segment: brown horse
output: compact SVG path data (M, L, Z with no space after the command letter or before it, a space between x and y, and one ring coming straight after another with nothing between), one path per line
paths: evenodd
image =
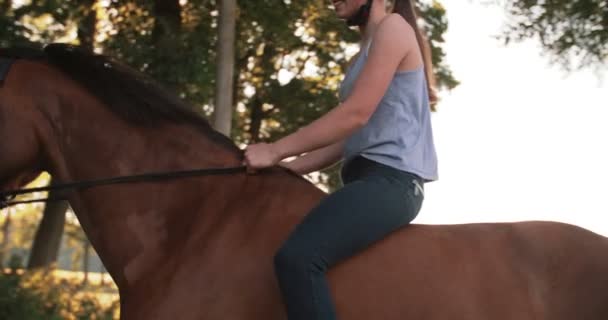
M68 197L85 231L118 286L123 319L270 320L286 319L273 270L273 254L294 226L325 194L303 179L278 167L250 175L243 173L187 178L169 181L104 186L71 192ZM329 271L330 284L340 319L397 319L496 319L608 320L608 239L575 226L544 221L507 224L481 224L438 226L414 225L398 231ZM42 51L0 50L0 56L16 58L0 87L0 181L2 190L20 187L44 169L56 179L64 182L162 171L240 166L242 153L230 140L213 131L189 106L167 93L139 73L110 60L68 46L52 45Z

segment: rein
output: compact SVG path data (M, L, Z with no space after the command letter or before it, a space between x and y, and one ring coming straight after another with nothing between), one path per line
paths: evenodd
M236 167L187 170L179 171L150 173L135 175L87 180L65 183L51 184L50 186L3 191L0 192L0 209L18 204L40 202L46 202L67 200L65 198L55 197L13 201L15 196L25 194L46 191L85 189L98 186L117 184L133 183L152 182L175 179L193 177L216 175L223 175L246 172L246 166L238 166Z

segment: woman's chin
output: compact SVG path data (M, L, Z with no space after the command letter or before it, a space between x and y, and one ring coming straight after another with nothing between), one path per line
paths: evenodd
M345 8L341 8L340 6L336 8L334 8L334 12L336 16L340 19L346 19L345 16L345 10L342 10Z
M347 20L348 17L344 14L339 12L336 12L336 17L341 20Z

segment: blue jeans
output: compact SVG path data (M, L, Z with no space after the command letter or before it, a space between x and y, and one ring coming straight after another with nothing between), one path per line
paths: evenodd
M423 201L423 180L416 175L389 167L362 157L358 157L348 162L342 171L343 187L325 198L311 211L295 229L277 253L274 260L277 277L287 310L288 320L330 320L337 319L325 274L328 268L374 243L400 227L408 224L417 216Z

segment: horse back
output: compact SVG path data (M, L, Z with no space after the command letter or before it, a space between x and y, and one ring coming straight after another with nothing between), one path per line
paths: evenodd
M581 228L561 223L543 222L448 225L412 225L395 232L366 250L330 270L329 275L332 291L341 319L491 319L608 319L608 239Z

